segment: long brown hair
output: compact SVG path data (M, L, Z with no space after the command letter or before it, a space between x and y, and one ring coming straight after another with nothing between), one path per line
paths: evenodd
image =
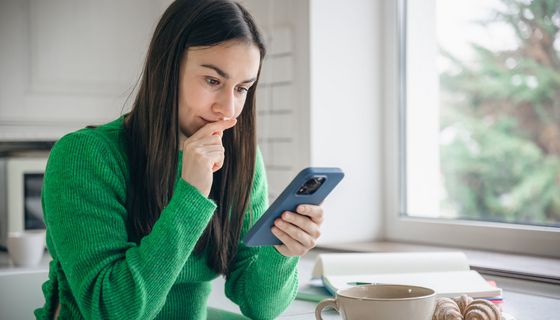
M130 171L130 178L128 190L128 224L130 239L136 242L149 233L172 196L177 175L179 135L178 116L179 70L182 57L190 47L216 45L229 40L240 40L255 44L260 50L261 64L265 54L265 46L252 16L238 3L225 0L177 0L165 11L156 28L149 47L139 88L133 107L125 122L128 144L128 160ZM210 222L195 247L195 253L201 255L207 248L208 266L217 273L228 274L228 267L236 254L245 212L249 209L250 196L255 168L256 147L255 126L255 83L247 93L246 102L234 128L224 132L223 143L225 150L225 160L222 168L215 173L210 196L218 206Z

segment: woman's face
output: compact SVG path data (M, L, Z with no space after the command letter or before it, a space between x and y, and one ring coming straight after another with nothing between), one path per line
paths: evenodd
M179 117L180 139L181 143L206 124L227 118L236 118L241 114L247 95L248 89L255 83L258 72L260 61L260 53L258 47L253 44L234 40L230 40L211 47L191 47L183 57L180 68L179 91Z

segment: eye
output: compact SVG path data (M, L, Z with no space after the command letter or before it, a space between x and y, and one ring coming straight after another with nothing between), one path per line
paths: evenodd
M220 81L217 80L213 78L208 78L210 77L206 78L206 83L211 86L216 86L220 84Z
M242 93L244 94L248 92L249 88L243 87L237 87L237 89L238 93Z

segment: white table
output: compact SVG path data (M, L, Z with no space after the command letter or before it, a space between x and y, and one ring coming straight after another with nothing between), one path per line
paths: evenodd
M518 320L560 320L560 286L541 283L506 278L490 277L484 277L490 280L494 280L503 290L504 303L503 304L503 311L513 315ZM314 319L314 311L316 303L312 302L296 300L278 319ZM213 290L209 300L209 306L224 309L233 312L239 312L237 306L229 301L223 294L223 290L224 280L220 278L213 282ZM298 266L300 274L300 282L304 283L310 278L314 260L318 253L323 252L322 250L313 250L301 260ZM329 312L323 311L323 319L341 319L338 315L332 311Z
M44 301L41 293L40 286L47 278L49 256L46 254L39 267L30 269L16 268L11 266L6 252L0 252L0 319L33 318L25 316L21 317L21 313L29 314ZM496 281L503 290L504 301L503 310L513 315L519 320L560 320L560 286L528 281L494 277L486 277ZM213 290L209 298L209 307L216 308L232 312L239 313L238 307L226 298L223 292L224 280L220 278L213 282ZM314 319L314 310L317 303L296 300L281 315L278 319ZM301 260L298 267L300 274L300 282L305 283L310 277L311 271L315 257L322 250L314 250ZM335 312L323 312L324 319L341 319Z

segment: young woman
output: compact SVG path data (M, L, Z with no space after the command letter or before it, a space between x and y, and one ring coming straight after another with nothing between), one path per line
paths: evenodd
M139 90L131 112L110 123L94 128L86 128L63 137L53 147L45 175L43 190L43 206L47 229L47 244L53 259L50 265L49 279L43 286L46 304L34 313L38 319L205 319L211 280L222 274L226 278L225 295L240 306L241 313L255 319L275 318L294 300L298 283L296 265L299 258L315 245L323 215L321 207L309 205L298 206L298 214L287 212L276 221L273 232L284 244L273 247L248 248L240 240L267 208L267 186L262 158L256 146L255 131L255 92L265 51L262 39L251 16L241 5L225 0L177 0L167 9L157 27L150 45Z

